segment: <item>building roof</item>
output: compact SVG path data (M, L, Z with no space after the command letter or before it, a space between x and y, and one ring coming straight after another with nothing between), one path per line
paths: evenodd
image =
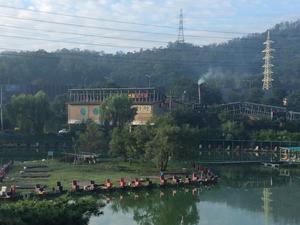
M281 147L282 149L286 149L287 150L300 152L300 147Z

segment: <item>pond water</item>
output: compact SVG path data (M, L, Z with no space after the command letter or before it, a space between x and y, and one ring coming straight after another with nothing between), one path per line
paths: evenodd
M137 194L131 193L127 193L123 195L117 194L107 197L108 204L103 209L103 215L90 217L89 225L96 225L100 224L111 225L179 225L181 224L198 225L291 225L300 224L300 173L296 170L273 170L269 168L245 167L222 167L214 168L222 179L218 185L209 187L187 188L158 190L154 190Z

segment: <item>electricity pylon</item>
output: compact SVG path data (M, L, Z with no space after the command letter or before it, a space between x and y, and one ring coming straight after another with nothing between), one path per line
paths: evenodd
M179 22L178 37L178 38L177 42L180 43L184 43L184 36L183 21L183 11L184 10L180 9Z
M265 62L263 66L264 70L263 74L264 76L263 81L262 79L263 85L263 90L268 91L272 86L272 80L273 82L272 76L273 72L272 69L273 65L271 63L271 59L274 57L270 54L275 50L271 48L271 44L274 42L270 39L270 33L268 30L267 34L267 38L265 42L264 41L265 49L261 52L265 53L265 56L263 57L264 61Z

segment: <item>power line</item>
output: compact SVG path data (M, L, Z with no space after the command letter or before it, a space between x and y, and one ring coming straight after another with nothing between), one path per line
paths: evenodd
M141 49L144 47L132 46L115 45L109 44L104 44L94 43L78 42L72 41L56 40L46 39L44 38L28 37L14 35L10 35L0 34L0 37L5 37L21 39L31 40L42 41L46 41L60 43L66 43L82 45L98 46L107 47L119 47L124 48L137 49Z
M100 26L82 25L78 24L61 22L53 21L49 21L40 19L30 18L24 18L16 17L8 15L0 15L0 17L5 18L13 19L17 20L28 21L38 22L43 23L61 25L66 26L70 26L84 28L88 28L102 30L106 30L124 32L133 33L137 33L148 34L166 36L176 36L176 34L175 33L157 32L146 31L138 30L121 29L117 28L105 27ZM189 35L185 35L186 37L193 38L201 38L204 36L198 35L193 35L187 34ZM233 33L232 31L232 34L240 34L238 33ZM212 37L211 35L210 38Z
M157 43L168 44L172 42L167 41L163 41L144 39L126 38L115 37L111 36L104 36L96 34L87 34L74 32L62 31L51 30L47 29L31 28L17 26L11 25L1 25L0 23L0 27L18 29L16 30L21 30L38 31L50 33L56 33L61 34L76 35L86 37L97 37L107 39L123 40L132 41L144 42ZM246 42L251 41L259 41L254 39L252 40L253 39L249 40L246 40ZM239 47L243 49L249 47ZM297 38L298 40L298 36L293 38ZM208 36L202 36L205 37L210 37ZM221 38L226 38L224 37L218 37ZM36 34L32 33L30 33L34 35ZM249 48L253 49L252 47ZM291 38L291 36L288 37ZM237 48L232 48L235 49ZM180 50L182 49L177 49Z
M176 29L176 27L164 25L151 24L145 23L130 22L126 21L115 20L97 17L93 17L74 15L66 14L62 13L52 12L43 11L43 10L30 9L18 7L4 5L0 5L0 8L6 8L18 10L28 11L36 13L42 13L52 15L56 15L68 17L84 19L92 20L97 21L103 21L116 23L127 24L145 26L156 27L172 29ZM185 30L196 31L197 31L213 33L235 34L239 34L244 35L249 33L242 32L230 31L205 30L207 29L194 29L190 28Z
M139 33L153 34L162 35L173 36L173 37L177 34L165 33L154 32L142 31L132 30L122 29L118 29L106 27L91 26L75 24L71 23L67 23L51 21L36 19L22 18L5 15L0 15L0 17L13 19L18 20L34 21L37 22L52 24L67 26L71 26L85 28L90 28L104 30L108 30L124 32ZM215 36L195 35L184 35L186 36L194 38L217 38L231 40L237 39L237 37L232 37L232 38L220 36ZM154 42L158 42L160 41L152 40L144 40L148 42L152 41ZM273 36L278 36L280 35L273 34ZM78 33L78 35L83 35L79 33ZM54 31L57 33L58 33L58 31ZM74 33L73 33L74 35L76 34ZM135 39L138 40L140 39Z
M5 27L18 29L27 30L33 30L51 33L66 34L76 35L88 37L96 37L108 39L124 40L133 41L147 42L158 43L162 43L166 44L171 42L165 41L154 40L146 39L126 38L115 37L111 36L104 36L96 34L87 34L75 32L61 31L52 30L36 28L31 28L23 27L12 25L6 25L0 24L0 27ZM209 36L201 35L201 37L206 38L211 38L226 39L231 40L232 38L225 37L219 36Z
M122 38L110 36L104 36L96 34L87 34L74 32L62 31L51 30L45 29L33 28L29 28L17 26L11 25L4 25L0 24L0 27L5 27L18 29L25 30L32 30L45 32L49 33L66 34L71 35L75 35L87 37L95 37L107 39L125 40L130 41L148 42L155 43L168 43L170 42L155 40L144 39L126 38Z

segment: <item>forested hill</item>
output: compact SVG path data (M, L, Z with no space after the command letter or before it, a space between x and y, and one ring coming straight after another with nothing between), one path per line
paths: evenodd
M106 54L102 52L82 51L75 49L70 50L64 49L49 53L43 50L32 52L2 52L0 59L0 79L2 84L17 84L40 85L47 84L81 86L148 86L147 74L151 75L151 82L152 86L166 87L176 81L181 79L196 81L208 71L210 75L222 76L225 88L236 88L243 80L252 79L251 86L260 86L262 77L262 52L266 34L261 34L251 34L245 37L232 40L223 44L201 47L186 43L187 44L170 43L167 48L160 48L129 53ZM281 81L285 89L296 90L300 84L300 21L295 22L278 24L270 30L271 38L275 43L271 46L275 49L273 62L274 66L274 75L277 81ZM231 78L238 81L232 83Z

